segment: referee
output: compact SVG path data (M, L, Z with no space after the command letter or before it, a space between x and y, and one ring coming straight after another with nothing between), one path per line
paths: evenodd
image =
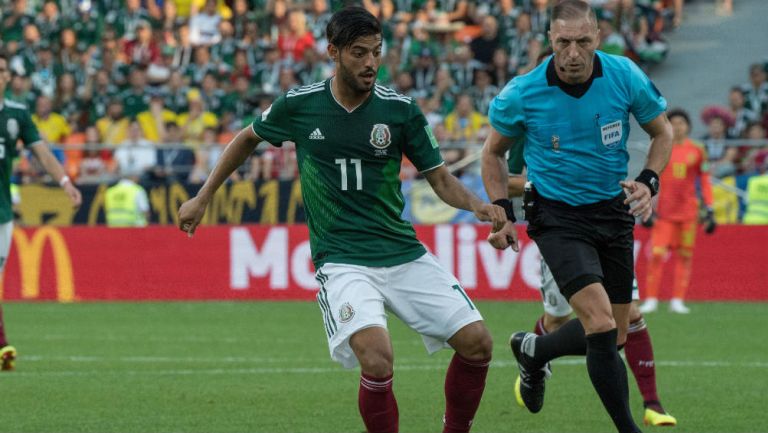
M527 202L528 235L536 242L560 289L582 323L587 336L587 370L594 387L619 432L639 432L629 409L626 369L616 349L625 343L634 274L633 261L633 215L648 219L651 213L651 198L659 190L658 176L670 158L672 131L665 113L666 101L644 73L628 59L596 52L600 39L595 14L586 2L579 0L564 0L553 8L549 36L555 54L528 74L514 78L492 102L489 113L492 130L484 146L482 160L483 180L489 197L496 203L507 208L509 220L503 229L491 235L488 241L496 248L518 248L513 214L507 198L507 169L505 153L512 145L522 145L532 187ZM549 376L549 361L560 356L576 354L569 326L545 336L522 332L513 334L510 342L520 370L516 394L531 412L538 412L543 404L545 378ZM652 139L646 167L635 180L625 180L629 156L626 148L630 112Z

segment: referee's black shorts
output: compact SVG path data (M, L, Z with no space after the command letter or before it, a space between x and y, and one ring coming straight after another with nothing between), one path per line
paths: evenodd
M626 197L623 192L615 198L583 206L572 206L567 203L545 199L539 195L536 200L534 219L529 221L528 234L537 244L543 258L549 266L562 294L569 300L572 295L591 283L602 283L612 304L629 304L632 299L634 272L633 247L634 241L633 233L634 217L628 212L629 206L623 203Z

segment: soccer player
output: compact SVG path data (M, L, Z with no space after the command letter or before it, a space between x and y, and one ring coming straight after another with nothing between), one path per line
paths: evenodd
M507 209L512 208L507 195L508 177L505 154L512 145L523 145L529 180L534 184L527 202L528 234L537 244L558 286L582 324L586 335L587 371L594 387L618 432L639 432L629 408L626 368L618 353L618 345L625 344L634 277L633 246L634 217L650 218L651 198L658 190L658 174L667 164L671 148L671 128L665 114L666 101L644 73L630 59L596 52L600 40L596 17L588 3L580 0L563 0L552 9L549 37L555 55L529 73L513 79L492 102L489 117L492 128L483 150L482 163L484 184L491 200ZM510 343L520 371L520 394L527 408L534 413L540 411L543 405L545 379L550 373L548 361L564 355L577 354L566 326L544 336L523 332L513 333ZM645 168L635 180L623 180L627 174L628 153L626 147L631 112L651 137L651 144ZM489 236L489 242L496 248L518 248L514 222L509 220L503 229Z
M644 403L644 424L655 426L676 426L676 419L664 410L657 393L654 356L652 343L646 323L638 308L636 301L640 297L636 279L633 279L633 292L629 315L629 325L624 349L627 361L634 376ZM540 291L542 298L544 313L534 324L534 332L540 336L553 332L564 326L571 335L572 342L581 356L586 354L586 341L583 327L577 319L571 319L572 309L558 287L546 262L541 259L541 284ZM508 182L509 197L522 196L524 192L525 174L522 146L515 146L510 151L508 162L509 177ZM518 377L515 384L515 395L518 404L525 407L520 391L520 377Z
M673 128L673 146L669 166L661 173L661 180L665 187L658 195L656 206L656 217L648 221L653 228L651 235L652 254L648 266L646 285L646 299L640 309L644 313L655 312L658 307L658 296L665 259L671 248L677 257L673 287L673 293L669 308L671 312L685 314L691 312L683 301L690 282L693 251L699 216L699 204L696 185L698 180L705 210L704 227L706 234L712 234L716 227L712 206L713 197L708 168L708 159L704 147L689 138L690 126L689 116L683 109L669 110L667 115Z
M479 312L456 279L443 269L416 238L413 226L402 220L403 198L400 190L399 171L403 154L421 171L441 200L454 207L473 211L478 219L492 222L498 231L508 219L503 208L482 202L449 173L441 158L438 145L421 111L412 99L374 83L381 60L382 39L380 22L363 8L349 7L334 14L327 26L328 54L336 64L336 75L330 79L293 90L278 98L251 126L242 130L227 146L215 168L197 195L179 209L180 230L193 234L215 191L263 139L279 147L285 141L295 142L316 277L321 287L317 296L331 357L348 369L360 364L359 410L368 432L398 432L398 409L393 390L393 351L386 325L386 308L420 334L429 353L449 345L456 351L446 373L444 432L468 432L481 399L493 344Z
M20 139L25 147L31 149L47 172L55 179L68 195L74 206L79 206L82 200L80 192L72 183L44 141L42 140L26 106L6 99L0 99L0 165L2 172L0 176L0 275L7 260L12 239L13 223L10 176L12 171L13 160L17 154L17 143ZM15 348L9 344L5 332L2 310L0 306L0 371L14 370L17 353ZM5 88L11 77L8 58L4 53L0 53L0 98L5 94Z

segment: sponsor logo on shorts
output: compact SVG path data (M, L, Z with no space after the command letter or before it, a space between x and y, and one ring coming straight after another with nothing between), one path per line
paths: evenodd
M342 323L346 323L350 321L354 316L355 312L352 306L348 303L344 303L339 310L339 318Z

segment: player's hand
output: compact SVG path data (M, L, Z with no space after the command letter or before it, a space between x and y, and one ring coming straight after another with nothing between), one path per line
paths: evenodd
M189 237L193 236L197 227L204 216L207 205L203 200L196 196L181 205L178 212L179 228L183 231L187 233Z
M519 253L519 247L515 225L512 221L507 220L504 225L500 230L491 232L488 237L488 241L494 248L502 250L511 246L512 250Z
M82 203L82 197L81 193L78 188L74 186L71 182L66 182L62 187L68 196L72 203L74 208L79 208Z
M707 207L706 213L703 219L704 228L705 234L712 234L716 230L717 224L715 220L714 215L713 209Z
M493 225L493 231L500 231L505 224L508 218L503 207L496 205L487 203L483 203L482 205L474 209L473 212L476 218L481 221L490 221Z
M651 192L647 185L633 180L621 181L620 184L627 192L627 197L623 204L629 204L631 207L629 211L633 216L640 217L643 222L647 221L651 217L653 209L652 210Z

